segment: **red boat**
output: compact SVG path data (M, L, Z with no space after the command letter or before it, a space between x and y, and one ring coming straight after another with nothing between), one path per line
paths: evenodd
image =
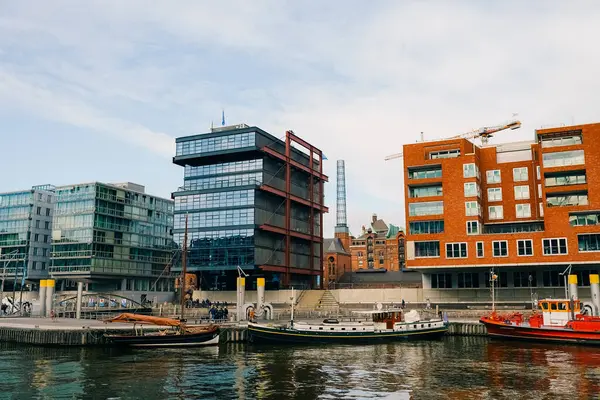
M585 315L581 313L581 304L579 300L552 299L545 299L538 302L541 312L536 312L526 320L521 313L501 314L495 312L483 317L479 320L486 326L488 335L494 338L546 341L577 344L600 345L600 317Z

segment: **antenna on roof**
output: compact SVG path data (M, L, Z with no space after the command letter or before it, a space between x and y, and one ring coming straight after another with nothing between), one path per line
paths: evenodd
M222 126L225 126L225 119L224 108L222 111Z

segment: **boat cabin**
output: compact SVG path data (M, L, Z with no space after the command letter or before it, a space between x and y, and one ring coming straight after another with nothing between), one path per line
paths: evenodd
M579 300L553 299L539 300L539 305L542 311L543 317L543 325L550 326L565 326L568 321L575 319L575 315L580 313L581 309L581 305Z

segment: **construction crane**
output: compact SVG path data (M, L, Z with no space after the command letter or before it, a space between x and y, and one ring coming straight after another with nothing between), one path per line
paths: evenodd
M515 130L521 127L521 122L518 120L513 120L500 125L485 127L480 128L469 132L447 138L450 139L454 139L458 138L471 139L480 138L483 145L487 144L490 137L493 137L493 134L507 129ZM385 157L385 161L403 157L403 153L397 153Z

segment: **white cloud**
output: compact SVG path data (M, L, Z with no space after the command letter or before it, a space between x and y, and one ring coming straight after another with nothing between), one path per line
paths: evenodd
M346 3L256 1L152 3L135 1L54 2L47 6L25 2L11 3L0 24L0 101L12 102L36 115L114 137L134 143L162 155L172 155L172 137L207 129L211 119L218 120L220 108L225 106L229 121L256 124L280 137L289 128L321 148L330 160L325 164L331 181L326 194L331 211L327 218L326 231L331 233L335 218L335 159L346 159L349 220L352 231L356 234L374 211L387 221L403 225L402 160L384 161L385 156L402 150L402 145L417 140L422 130L427 139L445 137L501 122L517 111L524 122L521 130L499 133L495 142L532 139L534 129L546 124L591 122L598 119L595 99L600 83L597 78L600 62L594 39L600 36L600 6L594 2L508 2L494 3L450 2L378 2L374 4Z

